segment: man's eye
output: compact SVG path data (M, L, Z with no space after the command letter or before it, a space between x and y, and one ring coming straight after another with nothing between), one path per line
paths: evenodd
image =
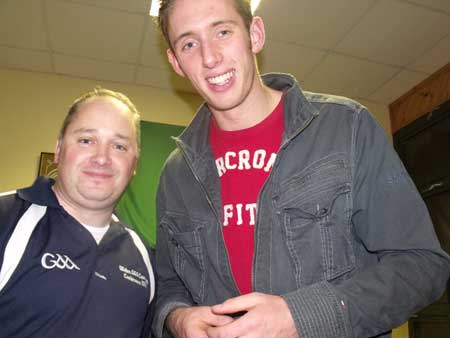
M182 49L183 51L187 51L193 48L194 46L195 48L195 43L193 42L189 42L185 43L182 47Z
M123 152L127 151L128 147L127 149L127 146L120 144L116 144L115 143L114 148L117 150L121 152Z
M88 138L80 138L78 141L78 143L83 144L91 144L92 142L92 140Z
M231 34L231 31L229 30L221 30L220 32L219 30L218 36L222 38L223 37L225 37Z

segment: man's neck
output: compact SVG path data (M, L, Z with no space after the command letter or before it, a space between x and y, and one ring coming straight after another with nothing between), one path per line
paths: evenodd
M91 210L84 210L80 213L79 210L70 210L70 206L66 206L62 204L63 208L73 217L81 224L88 224L94 227L102 227L106 226L111 223L112 214L112 210L107 212L103 211Z
M270 88L261 83L258 83L256 88L242 104L232 109L225 111L216 110L210 107L212 113L216 122L220 129L229 131L246 129L258 124L271 114L277 105L282 96L282 92Z
M60 205L64 208L64 210L79 222L79 223L86 224L97 227L103 227L110 224L113 210L112 208L94 209L83 208L68 201L64 197L57 187L53 186L52 188Z

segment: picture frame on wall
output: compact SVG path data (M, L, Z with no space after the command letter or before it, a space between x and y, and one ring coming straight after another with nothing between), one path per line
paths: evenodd
M41 152L40 157L39 165L38 176L47 176L51 178L55 178L57 175L57 167L55 163L54 162L54 153L45 152Z

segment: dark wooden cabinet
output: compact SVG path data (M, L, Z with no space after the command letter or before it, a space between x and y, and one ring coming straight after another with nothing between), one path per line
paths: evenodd
M414 121L450 99L450 63L449 63L414 87L389 105L391 125L391 129L393 133Z
M399 130L394 135L394 145L399 155L419 190L429 210L439 240L444 250L450 254L450 100L439 107ZM410 338L450 338L450 284L444 295L436 302L413 316L409 321L409 332Z
M431 316L419 315L409 320L409 334L410 338L448 338L450 335L450 319L447 317L438 315L436 316Z

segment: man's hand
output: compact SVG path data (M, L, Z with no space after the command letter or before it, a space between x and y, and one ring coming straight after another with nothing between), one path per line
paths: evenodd
M211 312L211 307L205 306L201 306L197 307L181 307L174 310L169 314L166 320L166 325L174 337L179 338L208 338L207 331L209 328L216 327L227 324L234 320L230 317L225 315L215 314Z
M252 338L299 338L291 313L286 302L281 297L258 293L249 294L230 299L221 304L212 307L212 312L218 315L231 315L234 313L245 311L246 313L241 317L223 326L209 327L207 333L209 338L235 338L239 337Z

